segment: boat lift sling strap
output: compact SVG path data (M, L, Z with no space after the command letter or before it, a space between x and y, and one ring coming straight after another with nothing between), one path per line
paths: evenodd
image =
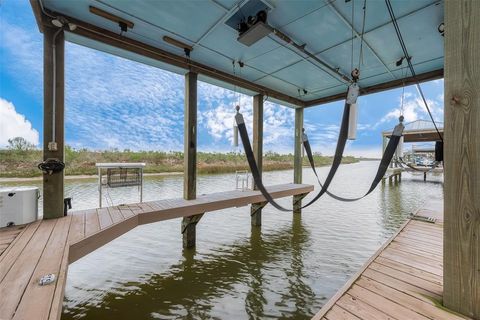
M433 171L440 163L440 161L434 161L433 165L428 168L422 169L417 168L404 161L402 157L399 157L397 161L397 163L399 163L401 167L405 168L405 166L415 171L420 172L428 173Z
M401 137L404 127L401 122L396 126L382 158L375 178L370 188L364 196L350 199L337 196L327 190L337 170L340 165L348 136L348 128L350 109L350 104L346 102L342 119L339 136L331 168L324 183L321 183L315 168L311 148L306 134L303 134L302 141L311 166L321 187L321 189L316 196L301 208L306 208L315 202L326 193L336 199L342 201L356 201L366 196L374 190L385 173L392 159ZM278 210L288 212L294 211L292 209L287 209L278 204L268 192L263 184L262 180L252 149L242 114L237 112L235 119L247 159L255 184L267 201Z

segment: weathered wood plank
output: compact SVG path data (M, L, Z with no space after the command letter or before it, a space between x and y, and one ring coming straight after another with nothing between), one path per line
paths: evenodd
M340 307L336 306L335 306L326 314L325 319L330 320L362 320L356 316L355 315Z
M122 214L118 208L116 207L107 207L108 211L113 222L113 223L117 223L124 220L124 218Z
M99 231L100 230L100 226L98 213L96 209L91 209L93 210L88 210L85 214L85 236L87 237Z
M404 272L431 282L436 283L443 286L443 277L412 267L382 257L378 257L375 261L375 263L387 266L394 269Z
M77 242L85 237L85 219L86 213L82 212L77 214L71 215L72 219L71 220L71 224L69 232L68 242L71 243Z
M480 0L464 0L462 1L445 1L445 25L448 30L445 34L445 136L444 155L445 159L444 194L445 215L444 219L445 237L444 259L445 263L444 290L444 302L447 307L476 319L480 319L480 175L480 27Z
M183 197L188 200L196 198L196 175L197 153L197 73L189 72L185 76L184 123L184 170Z
M99 208L98 210L97 208L99 222L100 226L100 229L105 229L113 224L113 221L109 213L107 208Z
M23 233L17 238L15 240L0 257L0 283L17 259L34 234L36 230L40 225L40 221L37 221L28 225Z
M72 217L68 216L57 220L50 236L37 265L23 295L15 313L14 319L22 320L23 319L48 319L51 305L55 291L56 283L49 285L40 286L39 281L42 276L49 274L54 274L57 278L58 282L59 272L67 241L69 229Z
M396 303L403 306L424 316L432 319L451 320L464 320L464 318L459 317L435 305L431 302L429 303L424 300L419 299L413 296L408 295L395 289L368 278L361 277L357 282L358 285L364 288L395 302Z
M52 219L50 220L43 220L31 239L13 265L0 283L0 307L0 319L11 319L13 316L26 287L30 280L33 272L36 267L41 255L42 254L52 231L58 219Z
M358 299L372 306L377 309L386 313L397 319L423 320L427 320L428 318L419 314L384 297L383 296L363 288L358 285L354 284L350 290L349 289L349 294Z
M340 298L336 304L346 310L353 314L362 319L369 320L391 320L392 318L387 314L352 296L347 293Z

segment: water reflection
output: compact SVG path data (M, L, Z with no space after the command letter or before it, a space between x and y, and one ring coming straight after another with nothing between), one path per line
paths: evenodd
M340 202L326 196L298 215L280 212L268 205L264 208L261 228L250 228L249 207L233 208L206 214L197 226L197 250L182 251L182 238L179 231L181 219L171 220L138 227L69 266L68 280L66 284L63 319L205 319L310 318L361 266L402 223L409 214L428 198L443 196L442 176L429 175L425 183L422 176L404 174L399 185L381 185L367 197L357 202ZM377 169L378 162L362 162L357 164L341 166L331 186L333 192L344 197L358 197L368 189ZM150 200L182 197L182 176L150 177L145 179L144 198ZM66 180L67 195L73 195L75 209L96 207L98 200L96 180ZM235 187L234 174L204 175L198 177L198 194L230 190ZM112 198L118 203L136 202L138 195L135 188L120 188L111 191ZM291 170L264 173L266 185L292 181L293 174ZM316 184L310 169L303 170L304 183ZM319 174L324 180L329 168L319 168ZM291 206L291 199L279 199L282 205ZM40 185L40 182L22 183L16 185Z
M253 227L249 239L206 256L198 257L195 249L184 250L181 261L173 265L165 273L144 275L142 282L117 283L116 291L107 293L102 299L102 308L93 308L87 303L76 305L74 313L68 312L64 314L63 319L75 318L74 314L91 319L106 319L115 314L115 319L147 319L151 317L165 319L175 318L196 319L210 318L216 311L212 309L215 305L214 301L228 294L234 294L239 285L247 289L245 301L245 313L250 319L261 318L270 313L269 307L270 301L267 291L271 286L270 279L265 277L265 271L273 267L288 280L288 287L282 292L280 301L275 302L275 307L288 310L287 315L296 319L309 318L312 313L311 307L316 295L304 279L304 250L310 245L310 232L301 224L301 215L295 215L292 226L283 228L271 234L262 234L261 228ZM289 266L282 266L285 256L292 260Z

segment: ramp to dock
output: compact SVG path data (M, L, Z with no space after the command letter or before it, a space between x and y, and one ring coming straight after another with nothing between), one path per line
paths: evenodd
M6 228L0 229L0 319L36 319L60 319L68 267L69 263L75 261L139 225L176 218L193 216L207 212L235 207L239 207L254 203L265 202L264 198L259 191L245 190L247 191L236 190L225 192L203 195L194 200L170 199L75 212L63 218L37 221L22 227ZM274 198L278 198L309 193L313 190L313 186L301 184L283 184L266 188ZM43 286L39 285L40 278L48 274L54 274L56 278L54 282Z
M441 199L430 200L410 219L371 257L360 271L349 280L341 290L337 292L312 319L317 320L340 320L405 319L411 320L444 319L469 319L452 312L442 307L443 283L443 203Z

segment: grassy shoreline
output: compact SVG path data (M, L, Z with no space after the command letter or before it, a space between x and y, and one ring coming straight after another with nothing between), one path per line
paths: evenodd
M94 176L96 172L95 163L102 162L147 162L144 172L148 174L181 174L183 170L183 152L175 152L143 151L135 152L127 150L123 151L103 151L77 150L67 147L65 151L65 161L66 165L65 176ZM30 178L41 177L42 173L37 167L42 158L42 150L0 150L0 178ZM233 172L237 170L248 170L248 165L244 155L236 153L216 153L198 152L197 157L197 170L199 174L209 174ZM293 154L283 155L267 151L263 159L263 167L264 171L284 170L293 168ZM331 165L333 157L315 155L314 159L317 166ZM359 162L357 158L347 156L341 161L345 164ZM308 165L307 159L304 157L304 165Z

